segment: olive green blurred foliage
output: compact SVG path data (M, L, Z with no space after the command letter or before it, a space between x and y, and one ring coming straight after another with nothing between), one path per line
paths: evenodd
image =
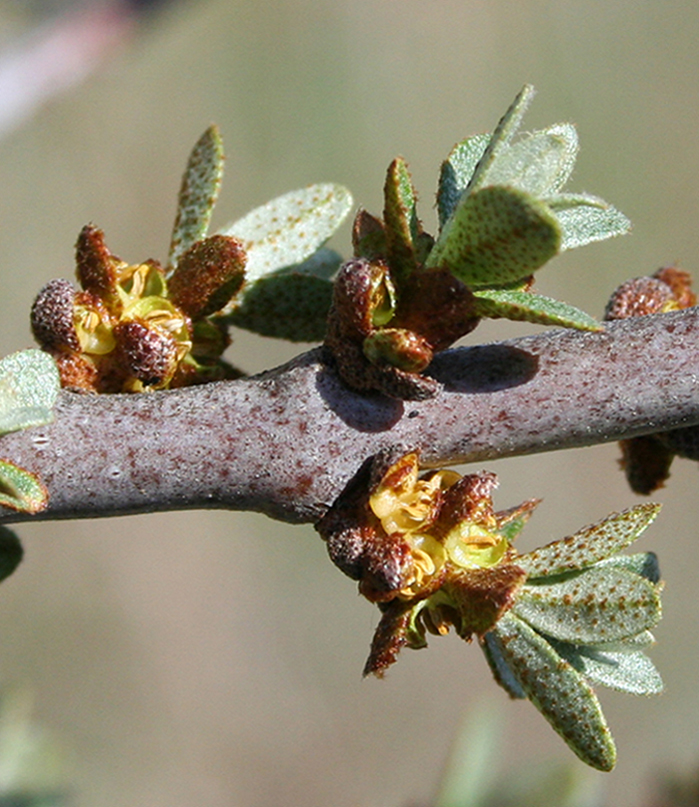
M601 317L607 296L619 282L675 261L690 271L699 268L698 192L699 6L692 0L516 0L288 0L202 0L165 7L80 85L46 105L27 123L0 141L1 354L29 346L28 312L35 292L52 276L71 277L76 234L90 220L104 229L111 247L126 260L164 259L184 160L202 130L215 120L224 135L228 158L214 229L281 193L314 182L340 182L369 210L380 214L384 168L399 153L409 162L427 229L434 229L431 192L441 159L465 135L490 130L523 82L533 83L540 93L525 123L531 130L559 121L576 122L581 144L573 187L598 193L631 217L633 235L563 255L537 278L537 290ZM270 523L255 515L210 512L22 526L26 560L0 591L0 681L22 681L36 690L38 715L75 753L76 802L82 807L133 803L167 807L254 805L387 807L431 802L460 716L486 697L502 698L506 728L498 745L505 773L567 751L527 704L507 704L476 656L455 639L408 658L384 682L359 680L374 615L325 558L325 549L310 528ZM653 655L669 694L650 701L601 694L621 752L618 769L603 780L608 805L642 805L645 785L660 770L689 768L699 756L696 627L697 623L696 467L678 461L667 489L658 494L664 511L638 551L657 550L666 580L666 614ZM529 497L545 497L521 547L528 550L637 502L616 466L617 448L606 447L492 463L502 480L495 504L502 509ZM300 347L239 332L230 359L251 372L283 362ZM18 28L16 2L0 2L0 46L6 48ZM471 342L521 334L522 324L496 323L477 329ZM346 255L350 237L346 226L330 245Z

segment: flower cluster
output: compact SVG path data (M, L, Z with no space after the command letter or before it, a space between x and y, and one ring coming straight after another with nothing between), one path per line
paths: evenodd
M245 253L238 239L217 235L197 242L184 253L168 279L164 268L152 260L131 266L111 253L106 246L102 231L88 224L81 232L77 244L77 275L82 289L77 292L69 281L61 279L52 280L41 290L34 303L31 314L32 329L39 344L56 358L63 386L102 392L132 392L181 386L224 377L234 377L239 374L220 358L228 343L226 330L208 319L239 290L244 281Z
M452 628L464 640L478 639L496 679L512 697L529 698L581 759L598 769L609 770L615 765L615 747L591 684L598 683L627 692L646 694L661 691L662 682L643 650L654 641L649 631L661 618L659 571L654 554L615 556L618 551L633 542L658 513L658 505L643 505L610 517L569 537L522 556L511 545L538 503L535 499L508 510L494 511L491 494L497 483L495 475L487 472L462 476L449 469L419 473L417 451L401 455L386 451L365 464L317 526L335 564L359 583L360 592L383 611L364 672L382 676L403 647L424 648L428 634L444 635Z
M699 460L699 427L686 427L666 432L641 436L620 441L622 456L621 463L630 486L634 492L645 496L663 485L669 476L671 463L676 455L695 460ZM691 275L686 271L673 267L663 267L652 275L632 279L619 286L609 299L605 312L605 320L616 320L637 316L643 316L685 309L696 305L697 299L691 288Z
M386 177L382 220L361 209L355 219L353 231L354 258L343 265L336 280L325 343L345 383L358 390L377 390L396 399L425 399L439 391L438 382L422 374L435 354L475 328L482 317L498 317L590 330L601 329L594 319L569 305L532 293L533 273L561 251L628 231L629 221L599 197L562 192L575 164L578 147L576 128L564 123L513 140L534 91L528 86L522 90L491 135L475 135L456 145L441 167L437 197L440 230L435 238L424 230L417 214L417 198L406 163L399 157L390 164Z
M57 360L63 386L103 393L157 390L240 376L240 372L221 358L229 343L228 326L232 324L266 335L298 341L321 341L333 286L327 276L336 271L341 257L322 247L350 209L351 195L339 185L321 184L288 193L253 211L214 235L207 235L223 172L223 148L219 132L213 125L204 133L191 152L182 182L167 264L152 260L130 265L108 250L102 231L91 224L83 228L77 242L77 274L79 291L66 279L51 280L38 294L31 311L32 330L39 344Z

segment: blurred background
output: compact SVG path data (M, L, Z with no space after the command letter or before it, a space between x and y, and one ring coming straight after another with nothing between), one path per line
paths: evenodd
M167 3L0 0L0 341L3 354L31 345L28 316L34 295L49 278L73 276L73 246L80 228L90 220L104 229L111 249L130 262L166 256L180 178L190 147L212 121L220 125L227 150L226 172L215 227L288 190L319 181L343 182L362 206L379 213L385 168L397 153L409 160L427 230L434 222L433 202L438 165L458 139L492 128L525 81L540 90L524 125L531 129L566 120L577 123L582 149L570 188L602 195L635 223L631 236L567 253L538 274L537 289L601 316L608 294L623 280L671 263L699 271L699 48L699 4L686 0L325 0L183 0ZM306 807L413 807L432 804L455 736L477 708L499 713L503 727L495 758L503 781L550 759L569 760L585 787L584 803L645 807L652 782L665 772L690 773L699 765L699 644L697 467L677 459L668 487L654 496L666 506L638 547L658 551L666 581L665 614L652 655L667 684L664 696L640 700L602 690L601 699L619 747L619 765L611 775L587 772L529 703L511 703L491 679L480 650L451 636L418 653L406 651L384 681L360 679L377 613L327 560L324 546L310 526L292 527L248 513L195 512L20 527L27 559L0 591L0 689L19 685L33 692L36 718L64 747L72 802L80 807L139 804L155 807L299 805ZM531 496L545 499L521 539L525 551L639 501L627 488L614 445L491 463L501 480L495 503L504 508ZM252 373L280 363L302 349L240 332L229 356ZM479 327L470 342L511 337L528 329L513 322ZM347 255L347 225L332 244Z

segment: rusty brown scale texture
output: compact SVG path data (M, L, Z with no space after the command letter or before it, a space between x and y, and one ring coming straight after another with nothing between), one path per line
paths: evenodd
M399 291L396 312L386 327L375 327L373 315L380 305L385 283L391 284L390 268L380 259L357 258L344 263L336 279L325 344L332 354L339 372L347 384L357 390L377 390L391 397L407 400L423 400L433 396L441 389L434 380L420 375L432 361L434 352L446 349L456 340L475 328L480 318L474 315L474 298L469 289L446 270L417 268ZM364 239L374 239L369 251L378 250L383 232L381 222L366 213L355 220L355 248L365 249Z
M396 597L396 592L407 585L412 569L410 547L400 535L387 535L379 521L370 510L369 499L376 487L372 465L385 466L385 457L380 457L378 462L373 459L368 460L348 483L326 514L316 525L316 529L326 542L331 560L349 577L360 582L360 592L372 602L385 602ZM388 482L391 486L400 485L400 479L391 477Z
M215 235L195 243L181 256L176 269L168 281L168 289L170 300L193 319L200 319L214 313L223 307L240 289L244 283L246 254L241 241L235 238L222 235Z
M76 274L82 288L101 298L111 306L116 305L119 301L117 290L118 273L117 268L121 261L109 251L105 243L103 231L90 223L82 229L78 237L76 245Z
M458 607L458 616L454 619L451 613L449 620L455 627L460 637L469 641L474 634L480 638L491 629L502 616L514 604L518 590L524 583L527 576L525 571L514 563L505 563L489 568L470 570L462 575L461 580L457 577L448 584L449 593Z
M95 364L83 354L48 351L53 355L58 367L62 387L70 390L90 392L99 391L99 371Z
M174 372L177 360L177 345L174 339L137 320L119 322L113 331L118 344L116 351L118 359L129 375L140 381L146 386L154 386L164 383Z
M342 332L339 318L335 309L331 309L325 341L325 346L329 354L328 359L336 368L338 373L349 387L358 391L377 391L395 399L419 401L434 397L442 387L435 379L388 366L379 367L369 362L363 352L362 343L348 338Z
M352 231L352 243L355 256L375 260L386 254L386 235L383 221L364 209L360 209L354 219Z
M410 620L410 606L397 600L395 600L386 606L382 606L384 610L378 626L373 637L369 655L363 671L363 676L374 675L379 678L383 677L387 668L395 662L401 649L407 645L406 635Z
M55 279L50 281L41 289L32 306L30 318L32 331L35 338L42 348L53 350L80 351L80 344L76 331L74 321L74 306L76 291L70 281L63 279Z
M415 331L429 343L433 351L437 352L445 349L458 339L470 332L478 325L480 318L473 314L474 301L473 294L465 285L445 269L421 269L414 272L407 287L400 295L395 318L395 326Z
M497 484L497 476L491 472L483 472L464 476L442 494L439 511L434 527L435 535L446 536L451 529L464 520L474 521L486 524L490 522L494 522L495 516L492 505L491 495Z

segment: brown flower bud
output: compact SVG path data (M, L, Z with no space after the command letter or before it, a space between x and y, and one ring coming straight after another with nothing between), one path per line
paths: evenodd
M145 387L162 387L168 382L174 373L177 365L178 346L176 340L138 320L121 321L113 331L117 340L118 360L133 378L140 382Z
M198 319L211 315L225 306L241 288L244 283L246 254L242 244L237 238L221 235L215 235L197 242L180 257L176 269L168 281L169 298L192 319Z
M117 290L118 268L124 263L111 253L105 244L103 231L93 225L89 224L81 230L76 245L76 274L82 288L103 300L110 308L119 305L119 298Z
M31 326L34 336L41 347L53 350L72 351L80 351L80 345L74 322L74 304L76 292L73 286L67 279L55 279L50 281L41 290L34 301L31 311Z

